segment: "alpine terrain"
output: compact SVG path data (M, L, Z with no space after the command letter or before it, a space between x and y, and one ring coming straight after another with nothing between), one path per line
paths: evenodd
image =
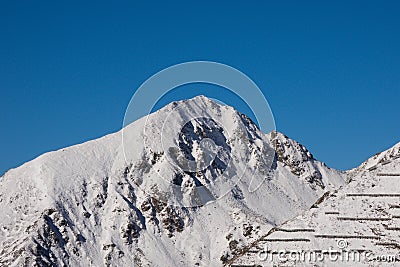
M335 190L328 192L314 205L309 210L289 221L277 226L260 236L258 240L242 251L241 255L231 260L232 266L251 266L255 265L266 266L273 264L280 266L308 266L312 264L316 266L399 266L400 256L400 142L393 147L372 157L357 168L346 172L348 183Z
M400 190L397 178L400 171L400 144L374 157L355 169L345 172L335 170L316 160L304 146L278 132L262 133L249 118L230 107L214 102L202 95L192 99L171 103L162 109L130 124L118 132L88 142L45 154L15 169L11 169L0 178L0 266L192 266L255 265L268 266L272 263L261 259L268 249L299 249L320 250L337 245L337 239L342 238L349 249L370 250L379 255L399 250ZM273 261L282 265L301 265L301 262L274 258ZM330 265L326 258L320 265Z

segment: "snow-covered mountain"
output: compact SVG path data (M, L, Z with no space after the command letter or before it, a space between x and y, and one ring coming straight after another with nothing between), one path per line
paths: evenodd
M45 154L15 169L8 171L0 181L0 266L220 266L239 256L265 233L304 212L323 196L345 184L347 174L330 168L315 159L305 147L278 132L262 133L251 120L231 107L218 104L203 96L172 103L162 109L126 126L123 130L92 141ZM359 170L353 172L354 180L365 172Z
M391 148L370 158L358 167L347 172L348 178L348 184L328 193L309 210L293 219L274 228L270 231L260 235L258 240L242 251L241 255L230 262L234 265L254 265L268 266L272 264L280 266L399 266L400 258L400 142ZM301 258L299 252L304 252L305 258ZM330 258L329 248L333 254Z

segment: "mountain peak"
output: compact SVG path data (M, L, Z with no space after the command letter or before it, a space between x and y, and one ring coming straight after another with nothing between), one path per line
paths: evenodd
M204 95L197 95L197 96L187 99L180 100L176 101L174 101L165 106L164 108L171 107L171 106L174 107L178 105L184 104L191 105L195 104L198 105L205 107L210 106L224 106L226 105L222 105L221 102L215 100Z
M260 232L289 219L311 206L324 192L343 184L342 173L330 169L312 158L302 146L279 133L263 134L249 118L230 107L219 104L203 95L191 99L175 102L125 127L121 131L89 142L42 155L36 159L8 172L0 181L0 265L23 264L85 266L119 265L166 266L195 265L200 262L202 266L219 265L226 254L233 255L247 244L253 242ZM188 257L178 251L182 247L188 248Z

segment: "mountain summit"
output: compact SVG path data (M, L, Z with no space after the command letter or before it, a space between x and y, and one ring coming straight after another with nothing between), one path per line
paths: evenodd
M259 234L294 217L310 207L326 192L344 184L345 173L334 170L313 158L312 154L302 145L278 132L262 133L249 118L230 107L216 103L203 96L187 100L175 102L125 127L120 131L88 142L45 154L5 174L0 181L0 265L11 266L148 266L212 266L221 265L240 252L242 248L257 239Z

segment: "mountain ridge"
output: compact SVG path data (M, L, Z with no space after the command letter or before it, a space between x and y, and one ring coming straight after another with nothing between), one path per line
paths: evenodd
M316 160L304 146L278 132L264 134L246 117L230 107L218 104L204 97L197 98L173 103L127 126L121 131L81 144L47 153L17 168L7 172L0 181L0 206L6 211L0 216L1 228L0 263L34 263L39 266L54 265L75 265L100 266L125 265L131 262L140 266L159 266L163 262L171 266L197 265L201 266L218 265L240 252L241 248L257 239L258 235L306 210L323 194L345 184L346 174L335 170ZM211 139L220 149L209 166L194 172L190 169L182 170L179 160L202 159L202 140ZM177 147L182 155L171 160L170 147ZM204 198L199 188L206 190L210 198ZM237 178L242 171L245 176ZM274 157L268 156L272 150ZM161 126L167 124L166 130Z

